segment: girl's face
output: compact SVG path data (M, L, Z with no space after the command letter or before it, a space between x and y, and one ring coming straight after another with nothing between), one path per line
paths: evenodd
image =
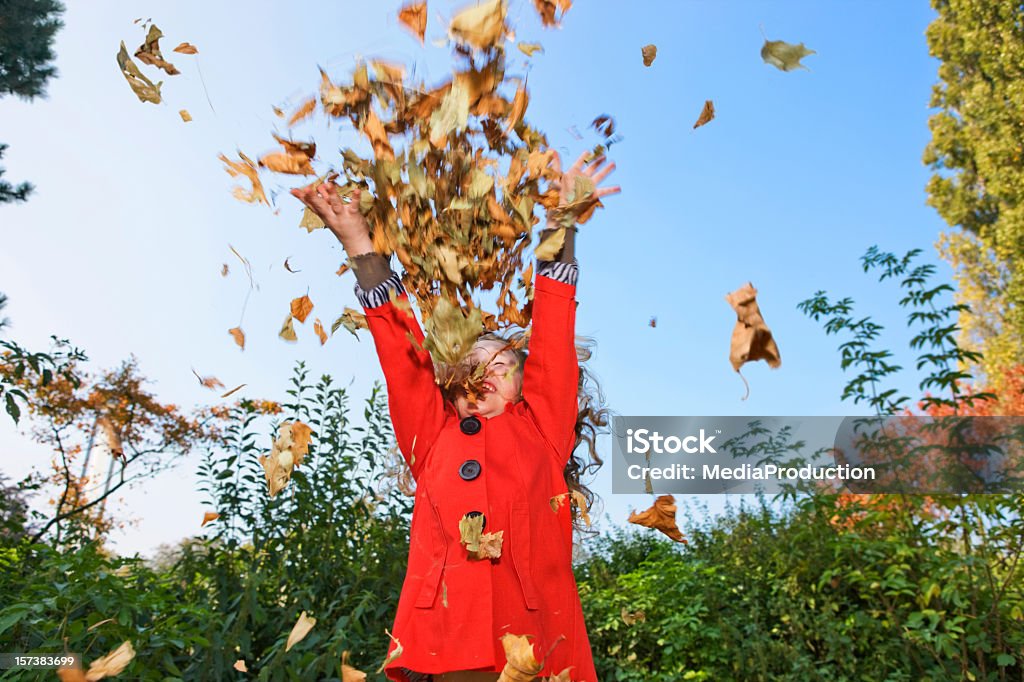
M518 401L521 397L522 383L522 373L517 364L516 354L510 349L502 350L506 344L496 340L484 339L476 343L467 358L468 363L487 363L483 393L475 403L471 403L465 395L456 396L455 406L460 418L475 414L481 417L487 418L499 415L504 411L506 403Z

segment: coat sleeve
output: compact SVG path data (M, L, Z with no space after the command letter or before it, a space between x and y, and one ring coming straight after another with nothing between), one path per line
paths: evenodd
M398 275L392 271L386 280L369 289L363 289L358 281L355 288L357 297L364 308L368 325L374 341L387 386L389 411L398 446L412 473L415 480L419 479L426 457L441 429L444 419L444 400L436 383L432 360L428 351L422 348L424 336L409 307L409 301ZM415 346L409 338L416 340Z
M523 379L523 398L532 417L541 433L554 450L561 466L567 462L575 445L575 427L578 411L578 391L579 369L575 346L575 286L578 275L577 262L539 261L533 299L532 325Z

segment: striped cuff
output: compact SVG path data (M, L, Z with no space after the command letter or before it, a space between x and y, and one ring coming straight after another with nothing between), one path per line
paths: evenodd
M578 265L575 258L572 262L566 263L555 261L537 261L537 276L542 275L566 284L576 286L578 278Z
M388 302L391 297L391 291L395 291L395 295L399 295L406 292L397 273L392 273L390 277L381 283L368 290L364 290L357 282L354 287L356 296L360 303L366 308L375 308Z

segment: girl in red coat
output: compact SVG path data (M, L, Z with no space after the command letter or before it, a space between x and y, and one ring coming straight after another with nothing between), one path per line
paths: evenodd
M574 229L567 230L565 245L555 261L537 261L528 356L515 350L499 337L485 334L474 346L466 362L487 364L481 396L441 393L430 354L409 341L410 334L420 345L425 337L408 309L404 287L384 256L376 254L357 200L344 202L331 185L324 184L291 192L318 214L342 242L357 278L356 293L363 306L385 375L390 413L398 446L417 483L407 570L397 609L389 657L400 643L403 652L385 668L388 679L400 682L494 682L506 664L502 635L529 635L536 659L545 663L537 677L555 676L568 668L574 682L598 682L571 565L572 523L565 471L576 468L572 453L581 438L578 427L580 374L574 335L577 265L573 255ZM503 532L499 558L477 558L460 543L460 520L481 516L484 533ZM583 156L561 178L563 203L579 174L599 183L615 168L602 157L585 166ZM620 191L617 186L595 190L598 198ZM551 504L561 494L562 505Z

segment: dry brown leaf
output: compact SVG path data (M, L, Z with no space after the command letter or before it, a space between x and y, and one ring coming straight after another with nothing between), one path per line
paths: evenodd
M452 19L449 28L449 33L454 40L467 43L481 50L488 50L501 44L505 37L507 30L505 23L506 7L505 0L489 0L463 10Z
M84 672L81 667L64 667L56 669L61 682L86 682L86 678Z
M556 675L545 678L546 682L573 682L570 673L571 669L575 666L570 666L562 671Z
M537 52L543 53L543 46L539 43L531 43L519 42L516 47L528 57L532 57Z
M300 270L294 270L291 268L289 263L290 257L289 257L285 259L284 263L284 267L288 272L293 273L298 273L302 271Z
M642 55L644 66L648 67L651 66L657 55L657 47L653 44L649 44L642 47Z
M154 66L163 70L169 75L177 75L181 72L172 64L165 61L159 47L159 39L163 37L162 33L155 24L150 26L147 36L143 45L138 48L134 56L144 63Z
M756 299L757 291L749 281L746 285L727 295L726 299L737 314L737 321L734 327L730 347L730 361L735 371L739 372L743 364L759 360L765 360L771 368L778 368L781 364L781 357L771 332L762 316ZM749 395L749 387L744 399Z
M178 112L180 116L184 122L191 122L192 118L190 114L187 110L183 109Z
M235 342L240 348L244 350L245 344L245 336L243 331L240 327L236 327L228 330L229 334L231 335Z
M543 665L536 659L533 648L526 635L516 635L506 632L501 638L507 661L499 677L498 682L530 682L543 670Z
M240 672L248 672L248 669L244 660L242 659L237 659L232 668Z
M213 390L217 388L224 388L224 384L215 377L211 376L207 377L201 377L193 368L192 371L203 387Z
M485 533L481 534L479 539L478 550L470 554L471 558L479 560L486 559L499 559L501 555L503 536L503 530L490 533Z
M217 157L226 165L225 169L233 178L242 175L248 178L252 184L252 190L248 193L243 187L235 187L233 191L235 198L251 203L258 201L270 205L264 192L262 184L259 179L255 163L244 154L239 152L241 162L234 162L228 159L223 153Z
M219 518L221 514L214 512L205 512L201 525L202 528L208 523L213 521Z
M543 26L548 27L557 26L564 17L564 14L571 8L572 0L533 0L535 8L540 16ZM556 19L556 10L559 14Z
M174 52L179 53L193 55L199 53L196 47L187 42L183 42L173 49Z
M385 630L386 634L395 642L396 647L388 657L384 661L380 667L376 672L379 673L383 672L386 666L401 656L403 652L403 648L399 640L392 635L386 628Z
M640 610L633 612L628 611L625 607L622 607L620 614L625 624L631 626L638 622L645 622L646 617L644 611Z
M328 336L323 327L321 322L318 317L314 322L314 331L320 340L321 345L325 344L328 338Z
M712 100L706 100L702 110L698 118L693 127L695 129L711 121L715 116L715 108Z
M119 430L107 415L102 415L97 418L96 425L104 434L110 452L114 457L124 458L123 444Z
M308 295L304 295L304 296L296 298L291 301L291 316L298 320L300 323L304 323L308 315L312 310L314 306Z
M225 398L230 396L248 384L242 383L244 384L239 385L232 389L226 392L219 397Z
M125 669L135 656L135 651L130 641L125 641L119 647L109 654L92 662L84 677L87 682L95 682L106 677L118 676Z
M317 99L313 96L297 108L288 121L288 125L292 126L310 116L314 111L316 107Z
M427 19L427 3L423 1L403 6L399 11L398 18L401 24L417 36L422 45L424 42Z
M770 41L766 39L761 50L761 55L764 62L770 64L783 71L790 71L800 68L810 70L800 62L802 58L817 53L813 50L808 50L802 42L796 45L787 43L783 41Z
M657 327L657 316L652 316L649 322L649 326L653 328Z
M342 672L342 682L365 682L366 678L366 674L356 669L348 663L349 652L347 651L343 651L341 668Z
M225 277L229 274L229 267L226 263L222 265L221 275Z
M353 309L346 307L343 311L342 315L333 323L331 333L335 333L339 327L343 326L351 333L358 338L357 329L369 329L365 315Z
M120 45L120 50L117 55L117 62L123 74L136 96L143 102L151 102L158 105L162 100L160 91L161 81L155 84L144 75L128 54L123 40Z
M286 149L282 152L277 152L266 154L258 160L261 167L266 167L272 171L287 174L316 175L311 165L311 160L316 154L316 145L312 143L291 141L281 138L275 135L275 139Z
M460 541L466 548L468 552L475 553L479 551L484 521L484 516L480 515L472 516L464 515L459 522Z
M302 611L297 621L293 627L287 639L285 650L287 652L297 643L306 637L316 623L316 619L307 617L306 611Z
M523 116L530 100L524 83L518 88L514 97L510 113L507 120L505 130L506 135L513 131L519 124Z
M675 521L676 508L674 497L670 495L662 495L657 498L652 506L643 512L634 512L630 514L628 521L638 525L659 530L673 540L677 542L687 543Z

